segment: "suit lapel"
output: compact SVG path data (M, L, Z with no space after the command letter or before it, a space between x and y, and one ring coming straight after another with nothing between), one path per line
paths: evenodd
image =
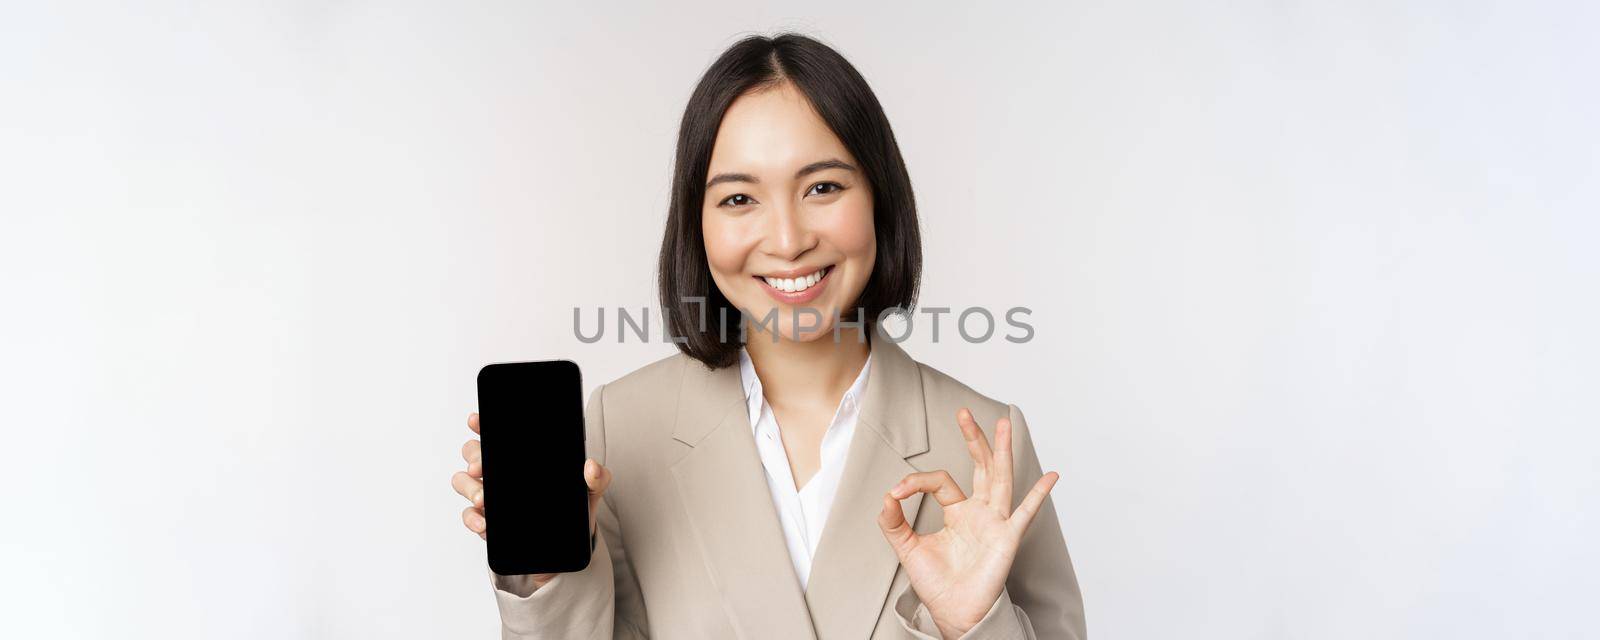
M737 366L711 370L687 358L673 437L693 448L672 467L672 473L701 552L740 638L816 638L793 567L752 434Z
M872 369L869 374L859 422L851 444L838 491L818 545L805 598L819 638L869 638L887 600L888 591L900 564L876 523L884 494L905 475L919 470L905 459L928 451L926 410L917 363L878 330L872 338ZM924 495L916 494L901 502L908 521L914 523Z

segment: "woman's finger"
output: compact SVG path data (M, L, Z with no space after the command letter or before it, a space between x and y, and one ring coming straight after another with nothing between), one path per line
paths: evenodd
M486 534L486 518L477 508L469 507L462 512L462 519L464 524L469 530L479 534L481 536Z
M584 468L584 477L589 493L591 506L598 502L610 484L612 476L609 470L595 460L591 458L586 460Z
M878 524L886 539L902 562L916 545L918 540L918 535L906 520L901 504L890 494L886 494L878 519Z
M889 492L896 500L902 500L915 493L921 492L932 494L941 506L948 506L967 499L962 491L947 471L939 470L938 471L913 473L906 476Z
M1045 499L1059 478L1059 474L1052 471L1040 478L1024 498L1010 518L1009 522L1019 536L1024 532L1042 507Z
M1013 489L1013 483L1011 423L1008 418L1001 417L996 424L994 462L991 469L991 478L989 486L988 502L1001 510L1002 515L1011 513L1011 501Z
M482 507L483 484L463 471L456 471L452 477L452 486L458 493L473 503L474 507Z
M598 507L611 481L611 473L602 465L591 458L585 460L584 471L584 478L588 489L589 525L592 533L595 529L598 513Z
M991 468L993 455L986 437L968 409L963 407L957 413L957 420L974 465L973 497L983 500L988 494L992 477Z
M469 429L475 433L480 433L480 421L479 414L476 412L469 413L467 422Z
M462 457L467 463L467 473L475 478L482 478L481 442L477 439L470 439L464 443L462 450Z

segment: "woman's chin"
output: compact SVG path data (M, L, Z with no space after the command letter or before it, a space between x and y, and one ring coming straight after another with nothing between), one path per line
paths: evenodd
M787 332L791 340L798 342L813 342L831 338L833 331L833 326L831 323L825 326L813 329L808 327L806 331L802 332L798 332L794 330Z
M829 323L816 327L807 326L804 331L799 330L794 326L784 322L773 332L755 332L750 339L773 341L775 335L777 340L801 343L832 339L835 327L833 323Z

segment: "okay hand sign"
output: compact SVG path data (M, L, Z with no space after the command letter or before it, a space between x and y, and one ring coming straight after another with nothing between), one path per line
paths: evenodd
M1013 487L1011 424L1007 418L1000 418L995 427L995 451L991 447L968 409L962 408L956 416L974 464L973 496L965 496L947 471L920 472L906 476L886 494L878 523L906 572L911 585L945 638L957 638L976 625L993 606L1003 589L1023 535L1059 477L1055 472L1047 473L1036 482L1014 512L1010 509ZM931 494L943 508L944 528L932 534L917 534L906 520L898 501L918 492Z

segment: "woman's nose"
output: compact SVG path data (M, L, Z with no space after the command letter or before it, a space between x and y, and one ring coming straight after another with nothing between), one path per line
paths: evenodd
M816 245L816 236L808 226L802 213L796 205L785 204L772 208L771 225L768 230L766 241L769 253L786 261L793 261Z

